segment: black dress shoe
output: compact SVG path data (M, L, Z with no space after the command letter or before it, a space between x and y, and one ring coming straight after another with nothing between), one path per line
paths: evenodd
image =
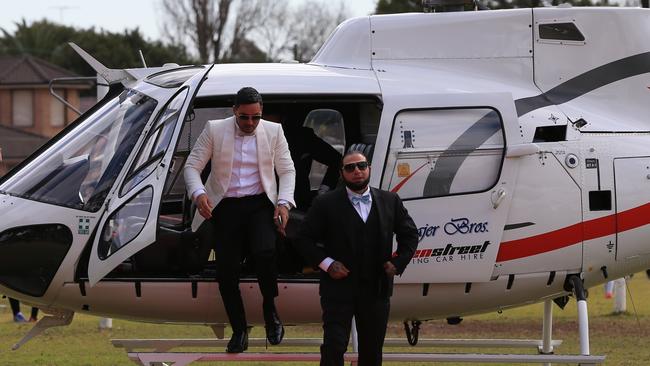
M276 345L280 344L283 338L284 334L284 329L282 324L275 310L271 311L265 318L265 325L266 335L268 342L272 345Z
M248 331L243 331L241 332L234 332L227 346L226 351L228 353L241 353L248 349Z

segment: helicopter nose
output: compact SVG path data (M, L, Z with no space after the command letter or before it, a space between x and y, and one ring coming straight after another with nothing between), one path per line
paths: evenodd
M30 296L39 297L44 295L72 244L73 236L69 228L61 224L38 224L7 229L0 234L0 285Z

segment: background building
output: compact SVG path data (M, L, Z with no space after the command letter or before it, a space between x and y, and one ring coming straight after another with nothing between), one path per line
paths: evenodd
M76 113L49 93L49 83L51 79L65 77L74 77L78 75L43 60L27 55L12 56L3 54L0 58L0 147L4 161L4 166L0 168L0 176L28 156L77 117ZM91 84L85 83L66 85L56 89L57 94L61 96L76 108L80 110L80 92L91 88Z

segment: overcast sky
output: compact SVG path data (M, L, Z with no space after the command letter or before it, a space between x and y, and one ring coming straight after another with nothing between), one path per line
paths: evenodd
M160 19L159 0L112 0L108 1L86 0L6 0L1 2L0 19L0 27L10 32L15 30L15 23L25 19L28 23L45 18L51 21L82 28L88 28L92 26L115 32L120 32L125 29L132 29L138 26L143 34L150 39L159 39L161 33L159 27ZM345 2L351 16L363 16L373 12L377 0L352 0ZM289 0L293 3L298 3L305 0ZM334 1L327 1L327 3L338 4Z

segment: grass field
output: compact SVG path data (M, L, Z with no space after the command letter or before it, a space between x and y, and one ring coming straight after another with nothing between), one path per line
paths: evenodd
M147 324L114 319L112 331L98 331L98 318L90 316L76 314L71 326L60 328L53 328L29 342L17 351L11 351L11 346L21 338L30 328L31 324L13 324L8 302L4 299L0 304L5 305L0 311L0 365L134 365L126 356L126 352L111 345L110 338L208 338L213 336L209 328L201 326L180 326ZM644 273L639 273L629 280L628 314L612 315L613 300L606 300L601 286L590 289L589 302L591 353L595 355L607 355L606 365L650 365L650 348L647 344L650 336L650 304L646 301L650 296L650 282ZM542 303L497 313L468 317L459 325L451 326L442 321L427 322L423 325L421 333L422 338L516 338L539 339L541 335ZM559 354L579 354L579 346L576 305L573 298L563 311L554 305L553 338L565 341L555 352ZM466 349L420 348L400 348L400 350L423 352L467 352L494 353L522 352L518 350L496 349ZM286 337L320 337L321 333L319 326L288 327ZM401 324L391 324L388 333L388 337L404 337ZM253 330L253 337L262 337L262 330L258 327ZM241 365L263 365L263 363L241 363ZM219 363L195 363L199 365L216 365ZM29 313L29 307L23 307L23 313ZM638 315L638 322L634 312L633 301ZM317 352L317 347L305 351ZM285 353L291 349L281 348ZM264 349L250 349L259 352Z

